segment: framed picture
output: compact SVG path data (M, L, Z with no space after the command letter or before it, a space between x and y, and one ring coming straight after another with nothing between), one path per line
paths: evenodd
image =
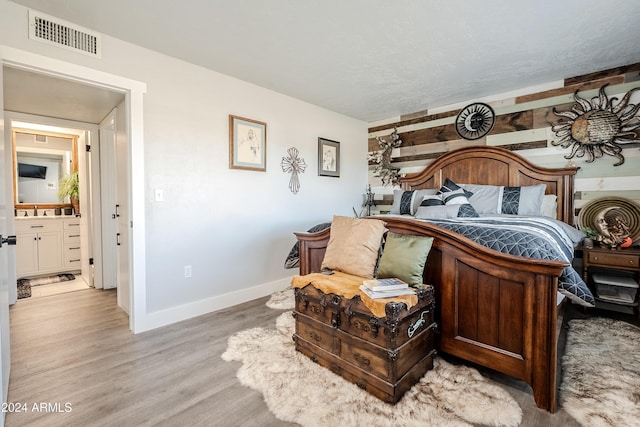
M229 167L233 169L241 169L259 171L266 171L266 123L233 115L229 115Z
M340 177L340 142L330 140L323 138L318 138L318 170L320 176L325 176Z

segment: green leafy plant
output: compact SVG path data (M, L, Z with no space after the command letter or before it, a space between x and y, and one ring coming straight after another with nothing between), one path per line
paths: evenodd
M65 197L68 196L72 199L76 199L79 198L79 177L77 171L73 171L64 177L59 181L58 196L60 200L64 200Z
M598 235L599 234L592 229L590 228L584 228L580 230L585 234L585 236L588 238L595 239Z

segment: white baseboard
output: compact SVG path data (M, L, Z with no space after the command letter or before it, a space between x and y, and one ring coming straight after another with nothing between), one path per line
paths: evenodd
M290 286L291 281L291 277L285 278L232 292L185 304L154 312L147 313L146 318L140 322L142 328L135 333L146 331L178 322L236 305L266 296Z

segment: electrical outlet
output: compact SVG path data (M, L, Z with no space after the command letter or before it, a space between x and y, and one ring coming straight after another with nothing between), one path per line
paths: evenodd
M186 266L184 266L184 278L191 278L192 276L192 266L190 265Z

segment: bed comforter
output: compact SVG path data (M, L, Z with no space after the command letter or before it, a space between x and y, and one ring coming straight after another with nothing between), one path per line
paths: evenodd
M451 231L462 235L479 244L500 252L534 259L563 261L571 263L573 259L573 253L574 246L583 236L581 232L570 226L552 218L535 216L496 215L471 218L439 219L418 219L422 221L428 221ZM570 265L565 267L558 281L558 291L577 304L588 307L595 307L595 301L593 295L578 272ZM298 267L299 258L297 242L289 254L285 262L285 268ZM329 227L331 223L323 223L314 227L308 231L319 231ZM398 215L380 215L381 219L385 217Z
M477 218L465 218L424 220L462 235L479 244L500 252L534 259L563 261L572 263L577 230L559 221L544 217L513 216L501 215L499 216L485 216ZM593 295L577 271L570 265L565 267L558 281L558 291L576 303L588 307L596 306Z

